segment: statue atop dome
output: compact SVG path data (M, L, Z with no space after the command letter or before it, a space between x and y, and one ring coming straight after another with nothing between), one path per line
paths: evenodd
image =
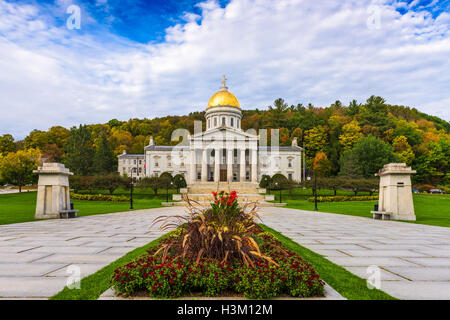
M222 85L219 89L222 91L227 91L228 89L227 85L226 87L226 83L227 77L226 79L225 75L223 75L222 80Z

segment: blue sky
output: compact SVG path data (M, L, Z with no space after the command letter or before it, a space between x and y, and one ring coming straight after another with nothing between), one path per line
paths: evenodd
M113 118L126 119L185 114L204 109L210 96L219 88L222 74L227 74L229 88L237 97L244 108L265 108L281 96L290 104L311 103L317 106L328 106L337 99L346 104L354 98L363 103L371 94L382 95L389 103L407 105L450 121L450 0L232 0L228 1L202 0L142 0L38 1L26 0L20 1L0 0L0 134L11 133L18 139L23 138L33 129L45 130L54 125L72 126L81 123L103 123ZM68 17L67 8L72 5L80 6L81 14L81 29L69 30L66 24Z

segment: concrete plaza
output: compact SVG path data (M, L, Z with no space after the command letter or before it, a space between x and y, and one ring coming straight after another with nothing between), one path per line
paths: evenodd
M368 218L282 208L261 208L261 216L264 223L300 244L321 255L361 277L367 279L369 266L378 266L381 270L381 285L380 289L397 298L404 299L450 299L450 228L422 225L403 222L374 220Z
M391 221L381 221L358 217L282 208L267 208L261 208L261 216L264 223L289 237L298 243L324 256L335 263L364 278L368 267L374 265L381 269L381 289L393 296L402 299L450 299L450 229L446 228ZM70 276L76 276L71 266L79 268L82 278L102 268L132 250L148 243L164 234L155 228L149 229L153 219L162 214L183 214L183 207L171 207L84 217L67 220L48 220L0 226L0 298L38 298L47 299L61 290L66 284Z

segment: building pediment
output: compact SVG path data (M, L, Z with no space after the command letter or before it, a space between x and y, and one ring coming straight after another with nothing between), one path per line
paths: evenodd
M226 140L230 141L237 140L243 140L254 141L260 138L256 135L242 131L238 129L233 129L225 126L221 126L223 127L216 128L203 132L195 134L190 136L190 140L205 140L203 141Z

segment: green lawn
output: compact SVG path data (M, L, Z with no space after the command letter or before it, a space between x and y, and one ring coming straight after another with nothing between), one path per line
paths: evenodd
M34 221L35 209L37 193L35 192L23 192L25 193L5 194L0 195L0 225L23 222ZM77 216L86 216L90 215L126 211L130 210L130 202L121 202L121 203L101 201L85 201L73 200L74 208L80 210ZM135 210L161 207L161 202L164 202L166 199L165 195L160 195L146 194L139 190L138 193L134 195L134 208Z
M417 221L407 221L413 223L424 224L437 226L450 227L450 197L447 195L420 195L414 194L413 197L415 212ZM328 202L318 203L318 210L322 212L326 212L350 215L372 218L371 212L378 201L350 201L348 202ZM300 193L296 193L290 196L287 193L282 195L282 201L287 203L287 207L292 208L306 210L314 210L314 203L305 200L311 195L310 190L307 191L303 190L303 194L308 194L308 197L302 197ZM322 191L322 193L331 195L332 191ZM279 201L279 194L276 194L276 201Z

